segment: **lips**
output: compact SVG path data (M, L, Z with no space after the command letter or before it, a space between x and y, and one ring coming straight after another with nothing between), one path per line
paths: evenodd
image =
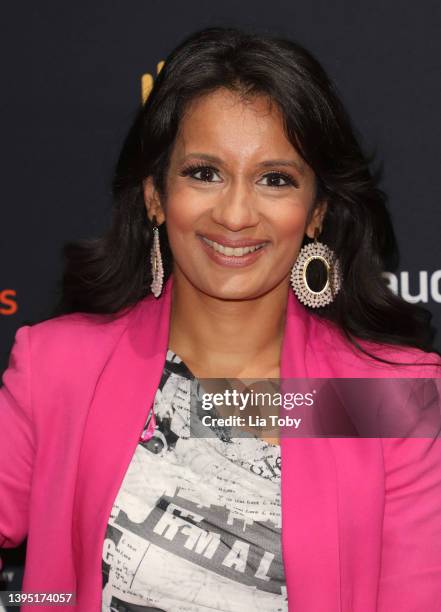
M253 252L265 246L264 243L257 244L253 246L242 246L238 247L226 246L210 240L204 237L201 237L202 240L217 252L223 255L230 256L241 257L248 254Z
M246 241L242 239L241 243L248 243L248 246L232 247L227 247L219 243L215 243L204 236L199 235L198 238L203 249L213 261L222 266L236 268L245 267L255 262L267 250L268 242L262 242L254 241L255 245L249 246L250 240ZM239 240L234 243L238 244Z
M261 245L268 243L268 241L264 239L254 239L248 238L236 239L232 239L221 235L215 234L206 233L197 235L201 238L205 238L220 245L225 247L238 248L244 247L243 248L256 246Z

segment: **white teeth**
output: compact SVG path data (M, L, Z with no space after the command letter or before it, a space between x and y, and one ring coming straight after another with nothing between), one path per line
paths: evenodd
M240 257L249 253L251 253L263 247L265 245L263 244L250 247L239 247L241 248L226 247L216 242L210 240L204 237L201 238L208 244L216 251L220 253L225 255L230 256Z

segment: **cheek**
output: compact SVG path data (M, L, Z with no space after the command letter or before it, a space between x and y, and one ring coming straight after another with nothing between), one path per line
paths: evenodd
M166 217L167 233L170 247L176 258L179 258L179 254L185 250L189 251L194 250L194 245L191 241L194 236L194 229L197 224L200 212L194 201L191 202L182 198L178 198L174 199L170 198L167 203L166 210Z
M279 245L284 246L287 251L291 252L300 246L304 238L307 220L307 210L299 207L297 210L278 214L277 219L273 219L273 224Z
M179 233L188 230L194 223L197 217L198 212L198 208L194 200L185 196L183 193L177 193L169 196L166 206L166 220L169 229L175 233Z

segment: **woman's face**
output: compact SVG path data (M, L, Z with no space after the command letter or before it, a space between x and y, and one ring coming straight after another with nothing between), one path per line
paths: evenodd
M171 157L167 180L167 200L161 202L150 177L144 182L144 192L149 218L155 213L159 223L165 219L170 246L173 254L175 282L190 284L196 289L219 299L249 299L258 297L289 281L290 272L299 251L305 232L313 238L315 226L321 227L325 204L312 211L315 197L315 175L284 134L281 115L274 104L271 109L266 98L258 97L245 103L235 94L225 89L220 89L193 102L182 119ZM262 244L258 250L247 254L248 248Z

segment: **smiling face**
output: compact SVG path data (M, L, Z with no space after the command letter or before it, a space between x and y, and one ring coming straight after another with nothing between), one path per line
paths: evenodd
M155 214L159 224L166 220L168 237L174 260L173 274L176 283L185 283L213 297L232 300L256 298L289 281L290 273L305 234L313 237L315 227L320 228L326 208L324 203L313 210L316 188L314 172L301 157L285 135L281 115L275 104L269 105L267 98L260 96L244 103L237 94L225 89L219 89L194 101L182 118L171 156L166 185L167 201L161 201L150 176L144 183L144 195L149 218ZM247 252L255 246L260 247L253 252Z

